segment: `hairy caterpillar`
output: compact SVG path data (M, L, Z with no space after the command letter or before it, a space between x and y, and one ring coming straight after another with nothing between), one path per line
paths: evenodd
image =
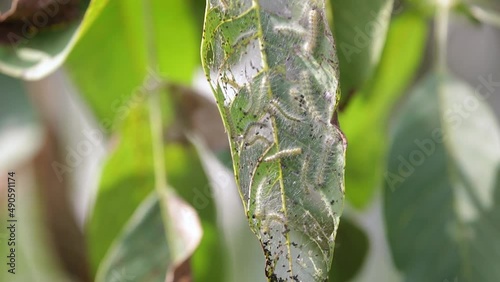
M262 109L265 99L267 92L268 85L268 80L266 76L264 76L261 81L261 83L258 91L255 93L252 91L250 86L248 86L249 100L249 102L247 106L243 109L245 113L249 113L253 114L258 113L258 111Z
M313 54L316 48L319 35L320 25L320 18L321 16L319 12L316 8L314 8L309 12L308 19L308 29L309 31L308 36L305 43L303 47L303 50L308 54Z
M316 184L320 185L321 186L325 184L325 176L326 172L331 166L331 161L333 152L332 148L334 144L335 140L329 136L325 137L325 138L323 147L325 152L321 155L318 163L316 175Z
M319 122L326 123L323 118L321 113L316 106L316 100L313 93L313 88L311 84L311 80L309 75L307 71L303 71L300 75L300 80L302 92L302 97L308 110L309 115L310 115L315 123Z
M310 168L310 163L309 165L310 160L310 156L311 155L307 154L304 161L300 175L300 183L303 188L306 195L309 195L311 192L309 180L307 176L308 176Z
M297 118L294 114L288 113L277 99L273 99L268 106L269 106L269 110L272 115L275 115L279 114L283 117L287 119L295 122L299 122L302 121L302 118L298 117Z
M282 158L287 157L298 155L300 155L302 152L302 148L294 148L292 149L286 149L279 152L275 154L265 158L264 159L265 162L269 162L277 160Z

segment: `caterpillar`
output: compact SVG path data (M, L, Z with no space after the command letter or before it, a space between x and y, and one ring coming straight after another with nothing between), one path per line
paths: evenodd
M311 191L309 182L308 177L310 166L309 161L310 163L310 156L311 155L307 154L304 161L301 172L300 177L300 183L303 188L304 186L304 191L306 195L309 195Z
M263 195L262 196L264 187L267 182L267 177L265 177L257 187L257 189L255 193L255 202L254 200L255 207L253 215L253 217L259 219L263 218L265 214L265 209L264 211L262 200L264 196ZM250 204L251 194L250 196L248 206L250 206Z
M313 94L313 90L310 77L307 71L303 71L300 75L300 80L302 92L303 99L308 110L308 112L312 118L314 123L321 122L326 123L321 113L316 106L316 100Z
M294 24L287 24L285 25L275 24L273 28L274 31L278 33L283 33L296 35L298 37L303 37L306 33L306 31L302 26Z
M250 86L248 86L248 92L250 96L248 105L243 109L245 114L253 113L251 114L256 113L262 109L262 105L265 99L267 92L267 86L268 88L267 82L268 80L266 76L263 76L259 89L258 93L253 93Z
M277 99L274 99L270 102L268 110L273 115L279 114L278 113L283 117L289 120L296 122L301 122L303 118L297 117L294 114L288 113Z
M332 149L335 143L335 141L332 137L328 136L327 136L324 141L323 147L324 151L319 160L318 167L317 165L316 180L316 184L321 186L325 184L325 175L326 171L330 168L331 164L332 157L333 151Z
M254 138L243 144L245 149L253 145L259 141L263 142L264 143L269 146L272 145L273 142L265 137L260 135L255 135Z
M292 149L286 149L279 152L275 154L265 158L264 159L265 162L270 162L286 157L294 156L299 155L302 153L302 148L294 148Z
M319 34L320 26L320 18L321 16L319 12L316 8L314 8L309 12L308 19L308 27L309 31L308 36L305 43L303 47L304 52L307 54L313 54L316 48Z

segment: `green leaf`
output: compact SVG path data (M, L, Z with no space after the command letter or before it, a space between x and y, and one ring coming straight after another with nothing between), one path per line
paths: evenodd
M167 1L161 0L154 0L151 7L152 15L146 15L152 17L155 28L155 32L154 36L156 40L154 43L157 54L159 72L171 82L177 82L190 83L195 68L199 66L199 49L200 43L198 23L193 17L189 1L183 0L171 0Z
M500 4L498 1L492 0L461 0L460 2L467 4L471 6L475 6L490 10L493 12L497 12L497 14L500 10Z
M335 256L329 276L329 282L338 282L351 281L356 276L363 265L366 256L368 252L369 242L367 235L363 231L363 230L347 218L343 218L343 219L339 226L336 241Z
M93 213L87 227L88 235L88 241L94 272L99 265L104 255L138 206L153 189L154 183L153 155L149 116L148 111L142 103L131 109L130 114L119 129L119 134L117 138L118 145L108 160L104 169ZM222 281L225 273L224 261L224 248L217 225L215 206L211 196L210 187L197 154L191 146L170 144L165 147L166 172L169 184L177 189L177 193L181 196L199 212L204 234L198 249L194 252L191 263L193 276L196 281ZM166 102L161 104L163 109L168 109L170 105ZM167 116L164 124L171 124L171 120ZM167 98L171 94L167 92L163 97Z
M467 5L468 9L466 12L470 13L473 17L484 23L489 24L498 28L500 28L500 5L497 1L485 0L462 0L463 3Z
M120 130L117 139L118 144L107 161L103 170L92 214L87 225L87 234L90 257L93 270L97 270L99 264L111 244L140 203L154 190L154 175L151 142L151 136L148 112L142 104L134 108Z
M11 76L29 80L34 80L42 78L57 69L64 61L74 46L90 27L109 0L83 0L79 1L67 0L51 1L49 5L32 10L28 17L9 19L0 24L0 29L3 33L0 39L0 72Z
M196 212L169 189L167 197L160 200L156 194L149 195L134 214L123 231L110 250L98 273L96 281L118 282L123 281L154 281L161 282L166 281L166 277L172 277L176 268L192 255L202 238L202 230ZM166 235L163 219L170 223L171 227ZM163 212L159 202L163 201L169 212Z
M222 231L218 230L216 209L211 188L197 152L193 146L189 144L169 144L165 147L166 161L166 168L168 175L169 182L173 187L177 187L176 191L181 197L198 211L199 216L203 229L204 235L198 248L194 253L191 259L191 263L193 276L193 281L224 281L224 277L228 262L225 258L226 250L222 236Z
M362 88L367 80L371 77L380 59L384 45L387 31L391 17L393 4L393 0L352 0L348 1L344 0L330 0L333 9L334 21L333 27L340 64L340 74L341 88L345 98Z
M154 14L153 25L155 42L146 40L146 22L152 15L146 13L142 1L123 0L125 1L111 1L75 48L68 60L68 69L75 82L97 116L105 130L117 129L121 138L119 146L105 167L93 214L88 226L89 242L93 268L95 270L114 239L137 206L153 188L153 164L151 152L151 135L147 112L143 106L148 94L159 89L163 81L163 74L175 81L189 81L197 63L195 59L198 46L190 18L183 16L187 11L185 1L151 1L152 9ZM159 60L157 69L147 67L148 50L158 50L156 56ZM183 67L178 67L178 60L184 61ZM167 102L163 106L167 109L171 105ZM158 9L165 14L157 16ZM183 41L190 46L178 43ZM165 54L172 55L168 59Z
M152 14L147 14L144 10L144 1L124 0L119 1L115 0L109 3L93 25L75 47L66 64L69 73L93 111L101 122L102 127L108 131L112 129L113 125L123 120L130 108L135 104L145 101L146 95L160 85L165 78L172 82L190 83L194 70L199 64L199 33L192 17L189 2L182 0L151 0L151 6ZM154 50L158 65L147 68L147 54L149 49ZM150 30L155 42L148 42L145 30ZM145 22L149 18L152 22L154 27L146 28Z
M309 2L305 5L297 1L263 1L209 1L206 12L202 57L204 69L216 98L231 144L233 163L237 181L244 207L252 230L260 240L267 260L266 275L272 281L325 281L333 258L334 240L343 206L344 190L344 164L346 144L344 137L337 125L329 123L336 109L338 94L338 65L332 36L326 20L324 1Z
M432 74L415 89L402 109L393 132L385 185L385 215L389 240L396 267L405 274L405 281L500 281L500 269L493 262L500 260L500 229L498 225L500 218L500 183L497 178L500 161L500 130L493 114L482 97L467 85L448 75Z
M405 0L405 1L409 8L410 9L417 11L422 16L427 18L428 19L435 15L436 9L436 8L438 1L434 0Z
M346 187L350 187L346 192L346 199L355 207L362 208L369 204L375 193L376 189L381 183L382 174L387 148L386 134L388 121L392 108L411 81L420 64L425 46L425 41L427 37L427 22L419 16L412 13L405 13L392 20L381 60L372 79L368 81L363 89L354 96L348 106L338 117L349 142L350 151L347 155L346 170Z

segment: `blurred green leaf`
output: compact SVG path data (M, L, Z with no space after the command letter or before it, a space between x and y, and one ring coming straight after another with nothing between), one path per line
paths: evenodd
M96 281L154 281L161 282L166 281L166 277L172 277L176 268L189 258L197 247L202 237L202 229L196 212L169 188L166 197L159 199L156 193L146 198L136 211L119 237L111 248L98 273ZM164 220L170 223L167 233L163 222ZM162 202L167 208L167 212L161 209Z
M340 64L340 74L341 88L343 95L342 99L345 100L350 95L360 90L371 76L380 59L386 37L387 30L390 22L393 4L393 0L372 0L368 1L364 0L330 0L333 11L334 21L332 29L335 35L337 51Z
M198 39L185 1L151 1L152 15L146 14L142 1L123 0L110 2L95 23L77 45L68 60L67 67L75 82L95 113L106 131L110 131L114 125L126 124L119 131L122 139L116 153L112 155L105 168L93 216L88 226L93 266L96 268L113 239L138 205L154 187L150 132L147 111L143 109L136 112L136 108L141 108L150 93L160 87L165 76L174 81L189 82L193 71L198 63ZM159 60L157 68L148 68L147 58L149 50L158 50L156 56ZM154 26L153 31L146 27L146 21L151 17ZM146 30L153 34L154 42L149 42ZM162 105L168 109L169 103Z
M453 0L452 2L454 11L463 14L475 23L481 22L495 26L500 28L500 3L495 0ZM415 10L419 12L421 16L428 18L432 18L435 14L438 1L436 0L405 0L412 10Z
M88 241L94 270L96 269L110 246L134 211L154 187L152 144L148 111L142 103L132 109L119 131L117 147L110 157L104 169L93 213L88 225ZM222 281L225 269L224 264L224 248L217 226L216 212L209 184L199 160L198 155L190 145L180 145L170 144L165 147L166 168L169 184L177 188L177 192L199 212L204 234L199 247L194 253L192 259L192 272L197 281ZM162 109L169 109L168 99L163 99ZM171 124L172 115L166 115L165 124ZM168 98L168 92L163 98Z
M108 131L112 129L113 124L122 120L126 115L127 110L132 105L144 101L148 93L160 84L165 78L172 82L190 83L195 68L199 63L199 52L200 36L188 1L180 0L151 0L151 7L152 14L145 14L143 1L125 0L114 0L109 3L95 23L78 43L69 57L66 65L70 75L100 121L103 128ZM147 50L153 50L157 59L157 66L147 68ZM146 30L151 31L154 42L149 42ZM146 27L145 21L151 19L153 28Z
M500 186L497 176L500 160L500 132L496 119L484 99L468 86L449 75L432 74L418 85L402 108L395 125L387 170L385 174L385 214L388 236L395 264L405 275L405 281L480 281L491 282L500 280L500 270L494 262L500 261Z
M201 42L201 35L196 18L194 18L189 1L185 0L171 0L167 1L161 0L152 0L151 15L154 25L155 50L157 50L158 67L159 71L163 77L167 77L170 82L175 82L190 83L195 68L200 65L199 51Z
M344 216L340 224L336 239L335 255L329 277L329 282L342 282L349 281L354 278L361 268L362 267L369 248L369 241L367 235L347 217Z
M488 0L462 0L462 3L469 8L465 12L471 15L476 19L484 23L489 24L498 28L500 28L500 2L496 1Z
M475 6L481 7L481 8L490 10L497 13L500 12L500 2L499 2L495 0L460 0L460 2L470 5Z
M205 173L197 152L193 146L189 144L169 144L165 147L166 159L166 166L169 182L174 187L178 187L177 192L182 198L197 210L202 224L204 234L199 247L194 253L191 259L191 262L194 281L224 281L227 260L225 259L226 253L222 236L222 232L218 229L215 203L209 181Z
M112 242L122 229L124 225L139 205L154 188L154 175L148 110L141 104L132 109L129 116L120 128L116 147L107 161L103 171L92 214L87 225L87 235L92 269L95 271Z
M363 208L370 202L380 182L382 174L382 169L387 148L386 134L388 121L392 108L411 81L420 64L423 54L427 32L426 21L417 15L410 13L405 13L392 20L381 60L372 79L368 81L365 87L353 97L346 110L340 113L339 118L340 122L349 142L349 151L347 155L346 170L346 197L351 204L358 208Z
M59 67L64 61L76 43L86 32L98 16L109 0L82 0L80 1L54 1L49 5L34 11L29 17L23 17L23 20L17 19L16 25L6 22L0 22L0 28L3 40L0 46L0 71L8 75L28 80L35 80L44 77ZM19 24L19 29L11 28ZM51 25L52 21L56 21Z
M37 115L23 86L22 81L0 74L0 83L2 90L2 103L0 103L0 157L0 171L4 171L16 167L34 156L34 155L40 148L44 139L44 133L39 123Z
M436 7L437 0L404 0L405 4L407 4L411 10L417 11L421 16L426 18L428 19L434 16Z

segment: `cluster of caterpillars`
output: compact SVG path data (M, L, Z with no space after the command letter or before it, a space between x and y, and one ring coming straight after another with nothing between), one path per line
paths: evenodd
M296 75L296 80L285 92L274 96L271 85L273 77L269 68L264 64L263 68L243 86L239 86L235 79L227 77L219 80L223 89L228 85L243 90L236 94L239 102L226 105L226 120L230 136L236 145L233 149L239 155L258 146L258 155L249 163L239 164L240 173L254 171L264 163L280 162L284 159L295 158L300 162L299 183L306 196L326 184L333 165L336 144L339 140L330 123L331 113L324 104L333 102L320 100L325 97L319 80L311 74L313 70L301 70ZM324 16L319 8L306 4L301 26L292 24L271 26L272 30L277 33L290 33L301 39L300 49L302 58L314 58L320 43L320 35L324 28ZM267 176L259 183L250 182L255 190L252 204L248 201L247 208L254 206L248 215L252 220L259 222L259 230L265 234L273 233L269 224L278 222L285 228L283 236L288 237L288 228L289 222L284 211L277 207L266 211L268 203L264 191L275 184ZM296 145L282 148L276 130L276 120L289 125L290 131L289 138L293 138L293 129L299 125L303 128L310 127L310 132L295 132L295 134L307 134L311 142L315 142L316 151L312 152L310 146L296 142L287 142ZM299 281L297 275L284 276L278 277L274 272L280 254L275 252L284 245L269 247L269 241L262 240L268 262L273 264L267 266L268 277L273 281ZM316 271L315 278L324 279L321 268L317 268L311 258L311 263ZM317 234L313 240L323 242L328 234ZM224 8L228 9L230 5L227 0L220 0ZM305 265L303 258L297 257L298 265ZM297 242L280 242L279 244L293 244L296 248ZM261 46L265 49L265 43L261 41ZM242 189L252 189L252 187L242 187ZM306 215L315 218L307 211ZM334 205L335 201L326 204ZM310 229L306 225L303 229Z

